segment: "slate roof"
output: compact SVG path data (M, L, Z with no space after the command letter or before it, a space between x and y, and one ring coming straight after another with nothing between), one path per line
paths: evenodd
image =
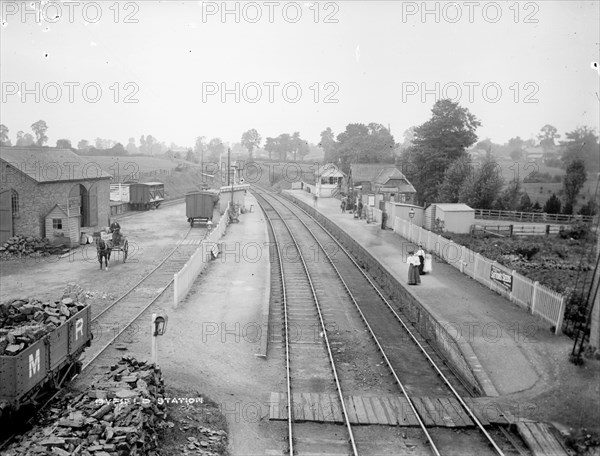
M457 212L474 211L474 209L465 204L461 203L434 203L434 204L445 212Z
M351 173L354 183L365 182L371 182L382 185L384 187L398 187L400 192L405 193L415 193L416 191L401 171L396 166L388 164L353 164L351 167ZM403 183L391 185L387 185L390 180L397 181L404 181Z
M76 154L68 149L33 147L0 147L0 160L10 165L22 173L39 183L105 179L111 179L111 175L103 171L99 165Z

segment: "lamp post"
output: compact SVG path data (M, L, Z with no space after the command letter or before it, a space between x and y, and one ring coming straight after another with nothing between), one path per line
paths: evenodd
M409 240L413 239L412 238L412 228L413 220L415 213L414 208L411 208L409 212L410 223L409 230Z
M157 337L165 334L168 320L168 316L157 315L155 312L152 316L152 339L151 352L152 362L157 366Z

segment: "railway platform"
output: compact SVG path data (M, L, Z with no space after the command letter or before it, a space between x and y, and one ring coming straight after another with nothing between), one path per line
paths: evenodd
M573 342L565 336L554 336L546 325L523 309L466 276L450 265L440 262L434 262L432 272L421 277L421 285L407 286L408 268L406 261L408 249L417 249L414 244L389 230L382 230L379 223L368 223L364 220L355 219L350 213L341 214L339 200L333 198L320 198L315 202L312 195L300 190L287 190L288 195L309 205L333 222L364 248L387 270L398 279L429 313L457 339L462 339L461 348L463 355L487 396L509 396L533 390L540 391L545 390L544 381L552 376L552 358L557 351L568 357Z

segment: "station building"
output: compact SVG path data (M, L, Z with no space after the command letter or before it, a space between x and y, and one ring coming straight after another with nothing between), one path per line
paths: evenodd
M57 243L71 244L79 242L82 232L91 235L107 225L110 212L109 201L111 176L103 171L99 165L80 156L68 149L41 147L9 147L1 146L0 151L0 244L15 235L45 237Z

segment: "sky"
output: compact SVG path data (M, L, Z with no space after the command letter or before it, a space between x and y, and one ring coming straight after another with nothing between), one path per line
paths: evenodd
M42 118L48 124L48 145L54 146L58 138L69 138L75 146L80 139L107 138L127 144L128 138L149 134L169 145L192 146L199 135L238 143L243 132L255 127L263 138L298 131L303 139L318 144L321 131L330 126L337 136L350 123L379 123L390 128L397 142L402 142L404 130L429 120L435 100L448 96L470 110L482 123L476 134L500 144L513 137L534 138L544 124L552 124L561 135L583 125L599 129L599 95L600 25L599 1L484 2L404 2L398 1L268 2L13 2L1 1L0 76L2 87L0 122L7 126L14 144L17 131L31 132L30 125Z

